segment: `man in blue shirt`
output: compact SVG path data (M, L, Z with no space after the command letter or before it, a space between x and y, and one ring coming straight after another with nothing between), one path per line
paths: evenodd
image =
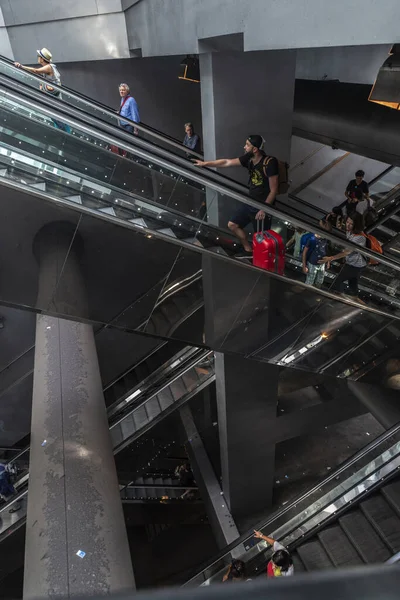
M119 91L121 98L121 102L119 111L119 115L128 119L136 123L140 123L140 119L138 106L136 101L130 94L130 90L129 86L125 83L121 83L119 87ZM135 133L133 134L138 135L138 129L126 121L120 120L119 123L120 127L130 133Z

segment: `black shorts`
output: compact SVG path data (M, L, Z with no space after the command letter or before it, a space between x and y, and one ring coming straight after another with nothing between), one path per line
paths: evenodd
M237 225L241 228L245 228L250 223L254 222L256 214L260 211L259 210L247 205L243 204L237 211L229 220ZM262 210L262 207L259 208Z

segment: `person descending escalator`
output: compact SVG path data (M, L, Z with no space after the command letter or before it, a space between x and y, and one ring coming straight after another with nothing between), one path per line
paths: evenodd
M286 244L286 250L290 249L293 245L293 257L297 259L301 259L302 253L301 242L303 235L307 233L305 229L298 227L296 227L294 231L293 235Z
M51 84L56 84L57 86L61 86L61 76L57 66L52 61L52 53L46 48L42 48L41 50L37 50L37 60L40 65L38 68L26 66L18 62L14 62L15 66L22 69L40 76L46 80L46 83L40 85L40 90L56 97L61 97L61 92ZM65 124L58 120L52 119L55 127L64 131L70 134L70 129L69 125Z
M17 493L15 488L12 482L12 469L7 465L0 463L0 495L2 499L6 502L10 500L12 496L13 496ZM21 507L19 502L16 502L9 511L11 513L17 512Z
M294 576L294 567L291 555L287 548L274 539L263 534L260 531L254 530L254 537L265 541L273 547L273 554L267 566L267 576L268 578L284 576Z
M338 291L343 297L352 299L364 304L364 302L357 297L359 292L358 283L361 275L367 265L367 259L359 252L347 249L333 256L326 256L319 260L319 264L329 263L335 260L345 258L345 263L342 269L338 275L331 289L333 291ZM346 225L346 236L349 241L363 248L367 247L367 237L363 234L364 226L363 216L356 211L352 216L347 218ZM346 281L348 284L348 292L344 294Z
M189 463L185 463L178 466L175 470L175 474L179 479L179 483L181 487L186 488L190 488L194 487L195 481L193 473L191 467ZM192 489L187 489L181 496L182 499L192 499L194 495Z
M305 283L321 289L324 280L326 266L329 270L329 262L325 267L325 263L321 264L320 260L329 254L329 240L323 237L319 234L314 234L309 237L303 249L302 258L303 273L306 274L306 279ZM330 233L332 229L331 220L328 218L324 220L320 220L319 225L321 228Z
M244 148L245 154L238 158L204 161L197 160L193 163L198 167L224 168L241 166L249 170L249 196L263 206L267 205L272 206L279 192L284 193L283 166L287 167L286 163L280 163L274 156L267 156L263 150L264 141L261 135L249 135L245 142ZM264 221L264 230L270 229L271 219L264 211L242 203L229 220L228 227L243 245L244 252L242 256L236 254L236 258L251 258L253 249L244 228L250 224L256 229L255 225L256 221Z
M246 577L246 566L243 561L238 559L234 559L229 566L227 571L224 575L222 581L224 583L234 583L241 582L250 581L252 580Z

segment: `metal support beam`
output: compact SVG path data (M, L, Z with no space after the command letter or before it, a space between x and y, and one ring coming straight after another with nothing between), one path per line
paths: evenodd
M372 415L387 429L400 422L400 397L398 392L364 383L348 380L348 388L365 406Z
M218 545L221 549L230 544L240 536L240 535L230 511L226 500L214 471L195 423L193 417L190 407L187 405L180 409L180 415L184 430L188 441L187 445L187 449L190 461L195 477L196 482L206 506L207 513ZM241 544L240 548L235 550L235 556L239 556L245 550Z

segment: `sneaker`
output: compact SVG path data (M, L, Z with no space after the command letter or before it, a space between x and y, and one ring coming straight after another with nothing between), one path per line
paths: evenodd
M244 259L252 259L253 255L253 252L251 251L245 251L238 253L233 256L237 259L243 260Z

